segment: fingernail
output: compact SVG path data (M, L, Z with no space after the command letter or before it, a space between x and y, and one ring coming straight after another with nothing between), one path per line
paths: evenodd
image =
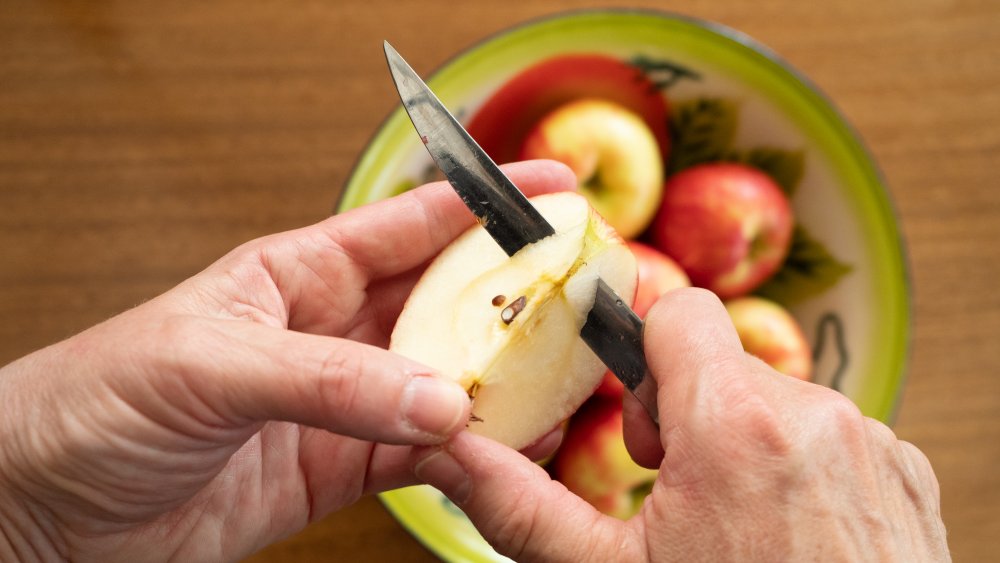
M442 449L438 450L418 462L414 468L414 473L418 479L438 489L459 506L467 500L471 489L471 483L468 475L462 466L450 455Z
M460 386L450 381L431 376L418 376L411 379L404 392L403 403L403 413L409 424L418 430L443 437L449 435L458 428L469 401L468 396Z

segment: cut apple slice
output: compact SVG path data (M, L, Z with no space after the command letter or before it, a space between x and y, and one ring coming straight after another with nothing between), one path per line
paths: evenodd
M569 191L535 197L531 201L557 232L508 257L481 226L473 227L450 244L429 266L407 300L391 336L390 349L439 370L441 374L460 383L473 399L471 430L516 448L528 446L573 413L599 385L605 367L578 336L594 301L597 279L601 278L630 305L636 289L637 265L624 240L594 211L583 196Z

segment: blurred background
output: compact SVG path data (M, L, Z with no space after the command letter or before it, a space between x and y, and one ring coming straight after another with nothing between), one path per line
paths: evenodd
M315 222L329 215L360 151L398 101L385 68L381 42L387 38L424 75L483 38L533 18L584 7L650 7L716 21L746 33L774 50L823 90L859 132L881 166L898 209L910 258L915 324L909 373L895 425L897 435L918 445L930 458L941 482L943 512L955 561L994 559L1000 546L1000 329L1000 184L1000 4L994 0L841 0L819 4L792 0L616 2L549 0L505 5L476 1L237 1L201 2L5 0L0 8L0 365L66 337L164 291L249 239ZM371 497L250 558L253 562L341 560L432 561L432 557Z

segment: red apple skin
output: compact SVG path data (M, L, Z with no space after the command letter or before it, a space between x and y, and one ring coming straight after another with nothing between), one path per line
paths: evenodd
M641 495L635 492L649 486L656 479L657 471L639 466L632 460L624 445L622 407L621 401L591 399L572 419L562 445L552 463L553 473L568 489L588 502L603 513L622 519L627 519L636 513L641 503Z
M806 381L811 380L813 371L812 351L799 324L789 311L777 303L760 297L749 296L730 300L725 304L742 343L745 351L759 358L781 373Z
M650 309L661 296L671 290L692 285L689 278L682 268L670 257L657 249L638 241L627 241L627 245L637 260L638 272L637 292L633 306L633 309L639 317L644 318Z
M739 163L708 163L684 170L667 179L660 209L650 230L653 245L675 259L689 276L693 285L709 289L724 300L748 294L769 278L779 269L787 255L791 239L794 217L787 197L771 178L757 169Z
M638 277L636 294L633 309L640 318L644 318L650 309L661 296L671 290L692 285L688 277L681 267L670 257L649 245L636 241L628 241L627 245L635 257L638 268ZM624 385L608 370L595 393L601 396L620 399L624 392Z
M656 138L664 163L669 153L670 139L667 128L669 112L666 99L641 70L623 61L606 55L581 53L563 55L544 60L522 71L499 88L472 116L466 128L470 134L497 163L506 163L517 159L528 133L543 116L567 102L582 98L600 98L617 103L640 115L650 128Z

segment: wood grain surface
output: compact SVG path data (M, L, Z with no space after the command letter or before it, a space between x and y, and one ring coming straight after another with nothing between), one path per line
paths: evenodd
M621 4L547 0L521 3L373 0L362 2L313 1L207 2L4 0L0 6L0 365L140 303L192 275L235 246L254 237L311 223L328 215L361 150L397 101L386 73L380 42L388 38L418 70L429 71L486 36L530 19L570 9ZM908 380L894 429L927 452L939 476L951 547L956 561L994 560L1000 548L1000 188L1000 3L995 0L840 0L836 2L695 0L687 2L630 2L716 21L741 30L767 45L815 82L852 122L883 168L900 216L910 256L915 324ZM286 561L426 561L435 560L370 497L249 558L256 563Z

